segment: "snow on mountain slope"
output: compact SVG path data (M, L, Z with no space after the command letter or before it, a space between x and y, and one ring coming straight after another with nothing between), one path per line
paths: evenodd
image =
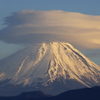
M15 84L13 85L23 84L24 88L26 86L30 86L35 87L39 84L38 83L45 87L51 86L49 85L52 84L56 84L56 82L60 84L63 83L65 84L68 89L78 88L85 87L90 87L95 86L100 84L100 67L91 61L80 52L71 45L69 43L55 42L45 43L44 41L44 43L34 46L26 48L11 56L3 60L1 60L0 65L0 81L3 81L9 79L10 81L3 85L10 84ZM76 82L73 86L73 81L77 82L78 83L83 85L81 86L77 85Z

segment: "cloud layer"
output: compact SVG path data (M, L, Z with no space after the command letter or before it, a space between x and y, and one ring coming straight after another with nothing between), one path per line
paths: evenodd
M100 48L100 16L95 16L72 12L68 12L56 10L48 11L42 11L28 10L24 10L26 11L21 11L13 13L12 15L5 18L5 23L6 27L0 30L0 40L4 41L8 43L30 43L48 41L59 41L68 42L81 48L93 49Z

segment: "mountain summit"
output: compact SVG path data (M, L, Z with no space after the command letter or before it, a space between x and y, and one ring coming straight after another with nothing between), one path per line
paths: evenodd
M5 92L10 89L12 94L17 93L17 94L24 91L35 90L41 90L46 93L53 94L58 94L67 90L76 89L86 87L90 87L98 85L100 85L100 67L91 61L80 52L76 49L70 44L69 43L55 42L45 43L44 41L44 43L34 46L28 47L14 54L7 58L0 61L0 89ZM10 93L7 95L11 95Z

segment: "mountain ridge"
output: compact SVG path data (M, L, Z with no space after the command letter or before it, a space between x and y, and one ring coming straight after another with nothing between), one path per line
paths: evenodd
M29 92L22 93L19 95L11 97L13 96L6 97L8 96L5 97L3 96L0 96L0 100L9 100L7 99L12 100L34 100L32 99L37 100L100 100L100 86L96 86L96 87L89 88L85 88L73 90L70 90L66 92L64 92L60 94L55 96L51 96L43 93L44 92L38 91L31 92L33 91Z

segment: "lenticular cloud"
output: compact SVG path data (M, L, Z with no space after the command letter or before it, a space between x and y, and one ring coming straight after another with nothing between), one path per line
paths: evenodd
M4 22L6 26L6 27L0 30L0 40L4 41L8 43L17 43L15 44L22 43L34 43L32 42L38 43L49 40L50 41L56 41L69 42L74 45L80 46L84 48L99 48L100 46L100 26L99 28L100 20L100 16L85 15L80 13L71 12L59 11L60 10L44 11L26 10L24 11L14 12L12 15L5 18Z

